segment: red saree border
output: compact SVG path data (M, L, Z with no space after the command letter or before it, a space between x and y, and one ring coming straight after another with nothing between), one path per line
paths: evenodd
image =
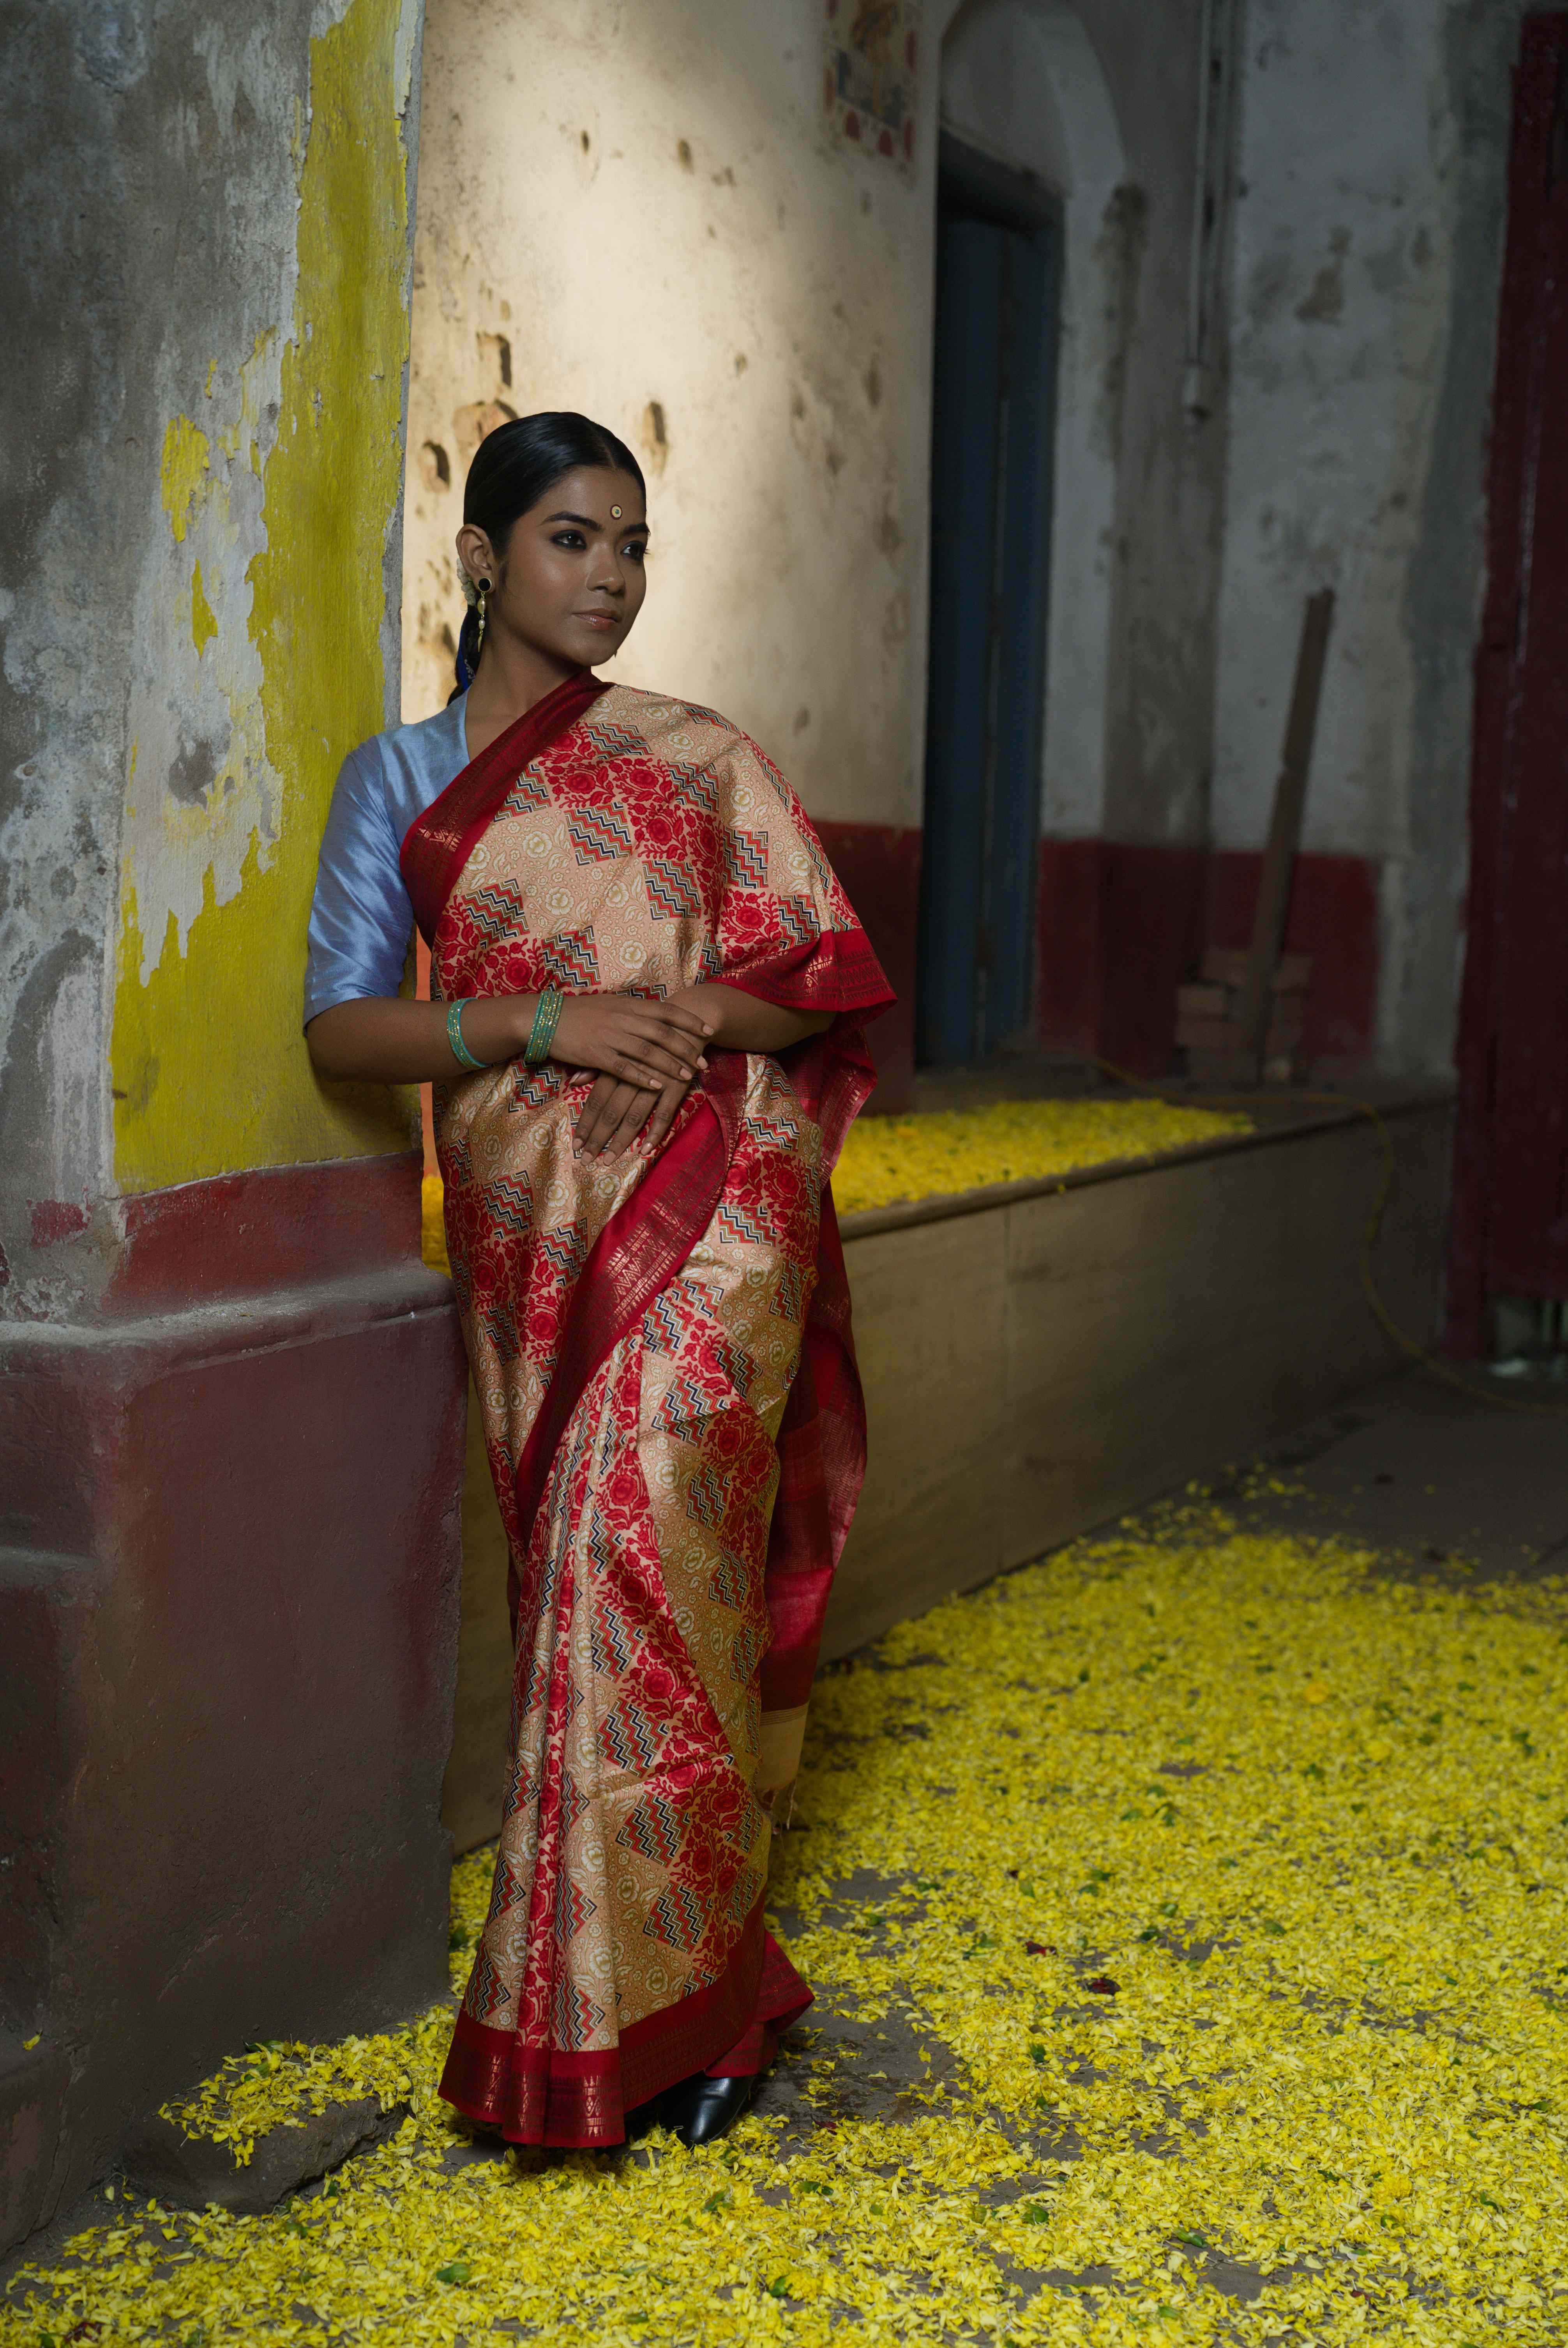
M759 2028L759 2045L797 2019L812 2002L812 1993L765 1930L760 1898L719 1978L626 2028L615 2051L579 2054L519 2045L516 2032L492 2029L460 2012L438 2093L469 2118L499 2127L509 2141L567 2147L605 2147L624 2141L626 2113L683 2079L732 2058L746 2061L752 2033Z
M401 846L399 863L421 935L432 946L439 917L467 860L520 772L560 737L610 686L585 669L569 677L530 708L466 767L410 826Z
M748 1064L743 1052L713 1051L702 1084L699 1111L667 1142L630 1196L607 1222L588 1255L574 1288L549 1383L518 1465L515 1480L520 1540L526 1546L555 1454L579 1401L598 1368L680 1271L716 1210L738 1137ZM514 1560L507 1582L515 1635L518 1591Z

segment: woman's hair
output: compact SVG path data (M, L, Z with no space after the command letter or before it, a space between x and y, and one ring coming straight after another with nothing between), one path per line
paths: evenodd
M559 480L577 469L600 469L626 472L647 495L643 473L630 448L607 427L574 411L548 411L514 419L495 428L481 441L469 468L464 495L464 522L485 530L499 561L503 560L512 528L519 517L541 502ZM457 692L467 688L477 664L479 649L477 605L471 602L461 628L456 654Z

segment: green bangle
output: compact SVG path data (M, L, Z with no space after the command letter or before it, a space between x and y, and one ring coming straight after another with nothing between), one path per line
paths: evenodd
M548 1056L564 999L562 989L553 984L548 984L541 992L524 1055L525 1062L530 1066L541 1065Z
M462 1035L461 1016L464 1007L477 998L462 998L452 1002L448 1006L446 1015L446 1029L452 1052L461 1066L471 1070L482 1070L487 1064L473 1056L466 1046Z

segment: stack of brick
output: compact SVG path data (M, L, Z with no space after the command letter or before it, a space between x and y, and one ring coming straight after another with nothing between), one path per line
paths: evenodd
M1209 949L1203 957L1201 982L1178 987L1176 1043L1185 1055L1186 1074L1197 1083L1238 1080L1242 1045L1242 1016L1249 962L1248 952ZM1265 1047L1263 1074L1267 1082L1288 1083L1298 1076L1311 957L1298 953L1282 953L1275 973L1272 1014Z

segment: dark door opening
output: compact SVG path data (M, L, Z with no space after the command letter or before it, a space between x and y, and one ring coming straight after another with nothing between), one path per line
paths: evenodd
M1060 202L1026 176L1007 170L943 134L940 157L936 309L929 671L923 851L917 978L917 1059L926 1065L963 1062L1030 1043L1031 1005L1061 218Z
M1568 1294L1568 432L1562 391L1568 376L1568 13L1527 15L1515 85L1507 234L1499 321L1488 497L1488 586L1476 665L1467 950L1459 1047L1460 1090L1451 1261L1450 1342L1461 1353L1560 1356L1567 1347L1562 1306Z

